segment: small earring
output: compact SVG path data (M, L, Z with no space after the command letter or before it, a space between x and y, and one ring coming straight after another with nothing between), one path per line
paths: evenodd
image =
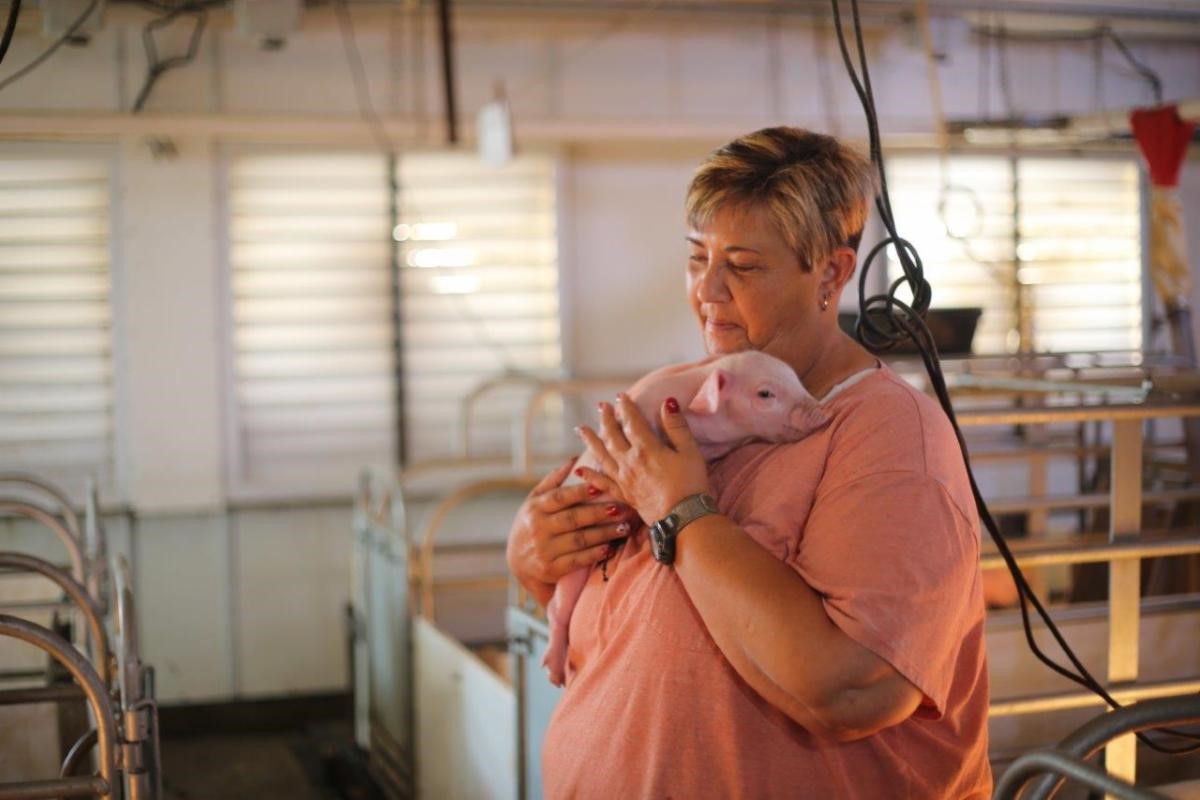
M827 292L822 298L820 302L820 307L821 311L825 311L828 309L831 295Z

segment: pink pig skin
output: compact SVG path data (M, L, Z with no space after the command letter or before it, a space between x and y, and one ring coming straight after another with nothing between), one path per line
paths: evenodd
M627 393L661 437L660 410L667 397L675 397L684 408L688 424L706 460L710 462L749 441L785 442L799 440L829 422L826 413L804 387L792 369L782 361L758 351L712 356L694 363L664 367L643 377ZM561 578L547 607L550 639L543 663L554 686L564 685L570 617L589 576L589 569L583 567ZM597 468L588 451L578 459L577 465ZM563 485L582 482L574 474Z

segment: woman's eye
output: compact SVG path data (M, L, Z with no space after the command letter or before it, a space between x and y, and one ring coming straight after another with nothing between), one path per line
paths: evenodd
M758 397L764 399L769 399L775 396L770 390L764 389L760 389L757 394Z
M729 268L735 272L744 273L757 269L756 265L740 264L729 263Z

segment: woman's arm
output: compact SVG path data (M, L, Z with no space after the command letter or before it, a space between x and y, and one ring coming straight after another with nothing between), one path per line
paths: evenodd
M724 516L707 516L692 523L677 537L675 569L716 644L742 678L763 697L813 733L846 741L862 738L907 719L921 703L922 693L887 662L842 632L828 617L818 594L795 571L754 542L746 532Z
M862 738L906 719L919 706L923 694L887 662L849 637L830 620L817 593L795 571L763 549L727 517L716 515L695 520L678 536L675 568L716 644L742 678L763 697L813 733L842 740ZM602 404L600 434L583 427L579 432L608 476L587 471L586 480L610 491L620 491L646 520L662 519L682 497L708 490L707 468L677 406L668 400L663 409L663 428L673 446L661 443L632 403L622 396L618 401L620 421L609 404Z

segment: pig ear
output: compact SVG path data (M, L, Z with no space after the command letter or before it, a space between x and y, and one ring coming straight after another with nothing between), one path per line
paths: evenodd
M722 370L717 369L710 373L690 403L687 410L691 413L697 415L709 415L717 413L721 406L721 395L726 382L726 378Z
M830 418L828 414L812 397L801 401L795 405L791 411L788 423L790 427L795 429L800 437L806 436L827 424Z

